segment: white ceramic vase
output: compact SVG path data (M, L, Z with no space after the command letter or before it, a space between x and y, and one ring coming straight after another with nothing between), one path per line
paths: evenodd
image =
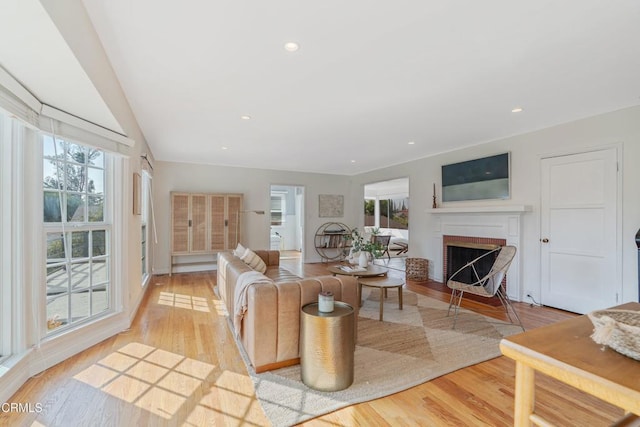
M366 268L368 265L368 259L367 252L365 251L360 251L359 260L358 264L360 268L361 267Z
M359 256L359 252L354 250L355 249L351 248L348 257L348 262L351 264L358 264L359 260L358 258Z

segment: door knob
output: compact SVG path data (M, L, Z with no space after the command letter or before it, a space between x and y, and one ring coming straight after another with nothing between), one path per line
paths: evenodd
M549 241L549 239L548 238L544 238L539 240L543 243L548 243Z

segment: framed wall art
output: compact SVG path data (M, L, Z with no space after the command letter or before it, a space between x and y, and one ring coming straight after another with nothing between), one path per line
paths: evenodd
M329 218L327 217L335 218L344 216L344 195L324 195L320 194L319 197L319 217L324 218Z
M442 166L442 202L470 200L501 199L510 199L510 152L496 155Z

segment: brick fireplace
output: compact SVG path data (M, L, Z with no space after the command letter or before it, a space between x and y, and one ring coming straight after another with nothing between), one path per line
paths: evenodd
M507 274L507 293L512 300L522 301L520 256L522 220L525 213L530 211L530 207L522 205L509 205L507 206L478 207L456 208L440 208L428 210L433 226L433 234L438 252L434 258L432 276L436 281L445 282L447 275L447 246L457 242L463 245L494 247L493 246L514 245L518 251Z
M467 236L459 236L443 235L443 281L447 281L448 277L455 271L449 271L448 266L451 265L449 261L449 246L455 246L478 249L480 252L474 250L479 256L482 251L489 251L502 246L506 245L506 239L500 238L491 238ZM453 265L458 265L471 261L472 259L461 260Z

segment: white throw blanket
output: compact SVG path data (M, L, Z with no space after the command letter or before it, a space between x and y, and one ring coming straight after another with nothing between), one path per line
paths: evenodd
M248 271L239 275L234 292L234 329L237 337L240 337L242 323L242 319L248 307L248 289L250 285L261 283L275 283L263 274L256 271Z

